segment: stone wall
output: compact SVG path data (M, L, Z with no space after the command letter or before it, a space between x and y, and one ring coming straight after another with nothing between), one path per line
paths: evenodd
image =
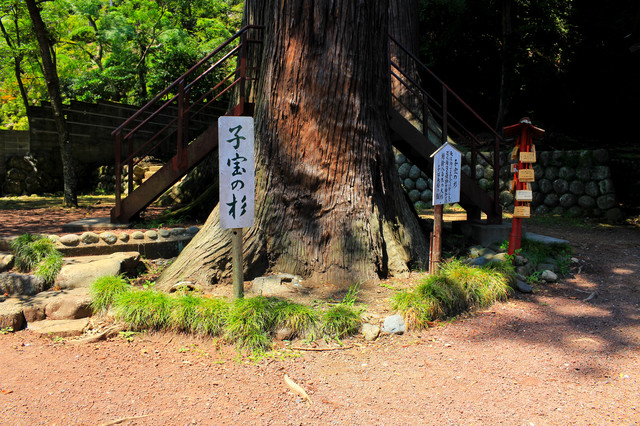
M20 156L26 155L30 149L30 141L29 132L27 131L2 130L0 133L0 189L4 183L5 177L7 170L7 162L10 157L19 155Z
M534 166L536 181L532 183L533 196L532 214L553 213L574 216L604 217L612 221L620 220L622 216L617 200L609 162L608 152L602 148L597 150L565 151L542 151L537 153L537 162ZM431 207L431 194L432 180L416 166L411 164L404 155L396 153L396 162L401 180L411 200L418 209ZM500 203L506 211L513 211L514 196L509 191L511 176L507 152L500 154L501 165L498 177L491 167L478 156L479 163L476 167L476 178L480 187L488 192L492 191L494 178L500 179ZM466 165L462 167L463 173L470 175L470 167ZM467 161L470 160L470 153L466 153Z

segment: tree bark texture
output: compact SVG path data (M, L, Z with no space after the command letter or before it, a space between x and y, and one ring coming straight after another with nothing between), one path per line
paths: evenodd
M39 47L42 61L44 77L46 82L57 130L63 168L64 194L63 205L69 207L73 206L77 207L77 181L74 163L72 153L72 148L64 113L59 81L56 67L51 54L51 44L46 26L41 17L39 8L34 0L25 0L30 16Z
M256 107L256 225L244 231L245 276L249 279L267 272L284 272L304 276L308 282L346 287L409 271L412 266L425 267L428 260L428 246L417 217L405 198L395 167L388 125L389 89L387 47L388 9L388 1L364 2L354 1L336 2L331 0L299 1L262 0L245 2L246 14L265 26L263 58ZM230 280L230 231L219 229L218 205L201 230L176 261L165 272L158 283L159 288L167 288L178 281L188 280L204 286Z

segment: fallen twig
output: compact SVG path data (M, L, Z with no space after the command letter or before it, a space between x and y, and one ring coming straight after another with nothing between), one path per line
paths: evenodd
M311 405L311 401L309 396L303 388L296 383L291 379L289 377L286 373L284 376L284 380L287 385L297 394L305 400Z
M125 417L108 422L105 423L101 423L100 426L110 426L120 424L124 422L129 420L133 420L148 417L152 415L153 414L149 414L145 415L128 417Z
M353 348L353 346L336 347L328 348L315 348L295 347L293 345L290 349L294 350L309 351L326 351L343 350Z

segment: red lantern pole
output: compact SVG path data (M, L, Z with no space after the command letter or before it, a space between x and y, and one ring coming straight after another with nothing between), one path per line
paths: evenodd
M534 137L538 138L542 136L544 130L534 127L526 116L520 120L520 123L510 126L504 128L505 136L514 136L519 134L516 144L518 148L518 162L516 167L514 179L515 183L514 188L516 196L514 215L512 221L512 229L509 238L508 254L512 255L521 247L522 231L522 217L518 216L519 207L527 206L528 202L520 201L517 198L518 191L526 190L526 183L519 178L520 170L528 169L531 162L524 163L519 153L531 152L532 146L532 141Z

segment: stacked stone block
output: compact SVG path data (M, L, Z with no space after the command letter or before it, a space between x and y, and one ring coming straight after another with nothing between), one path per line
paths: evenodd
M574 217L586 216L593 217L603 217L616 222L623 217L618 205L610 169L608 152L602 148L597 150L549 151L538 151L536 164L534 166L535 180L532 184L533 195L532 214L542 214L549 213L566 215ZM475 178L480 188L490 193L493 191L494 179L499 179L500 194L499 199L500 203L506 211L513 211L514 195L508 190L513 177L510 171L509 153L503 151L500 155L500 169L497 175L494 169L479 155L478 163L475 167ZM402 154L396 153L396 163L401 181L411 200L418 210L431 207L432 181L428 176ZM471 157L470 153L465 153L466 164L462 168L462 172L469 176L471 175L470 161ZM485 153L486 158L490 158L490 153Z

